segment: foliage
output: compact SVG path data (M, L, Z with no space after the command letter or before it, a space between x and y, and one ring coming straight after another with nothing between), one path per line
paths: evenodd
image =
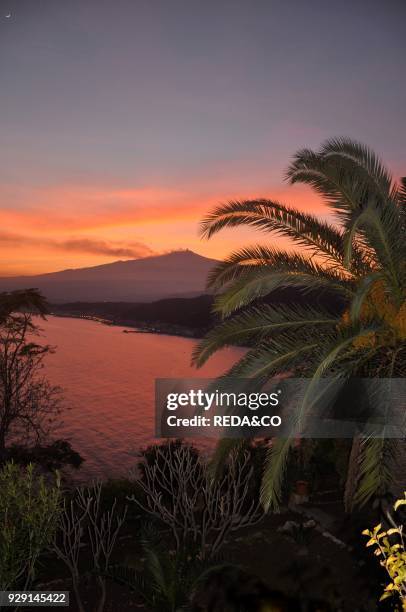
M34 579L39 555L43 552L53 539L61 507L61 495L59 477L56 476L54 483L46 484L44 478L37 475L32 463L23 469L11 462L5 464L0 470L0 590L27 589Z
M69 465L77 469L82 465L83 459L79 453L72 448L70 443L66 440L58 439L49 444L43 446L37 445L30 447L22 446L13 444L8 447L6 453L6 459L11 460L21 465L25 465L33 463L47 470L51 471L62 468L67 465Z
M193 469L199 467L199 452L192 444L187 444L180 439L164 441L162 444L152 444L141 450L139 454L141 460L137 466L141 479L145 481L148 469L158 464L167 477L169 474L170 466L177 452L182 448L186 449ZM162 488L162 494L165 495L165 490Z
M379 558L380 563L385 569L390 579L389 583L385 588L384 592L380 599L383 600L397 593L402 602L403 610L406 610L406 545L403 530L404 525L396 523L390 515L388 515L390 522L394 526L384 531L381 523L374 527L373 531L366 529L362 533L370 538L365 546L375 546L374 554ZM404 492L404 499L400 499L395 503L394 510L397 511L399 507L406 505L406 492Z
M158 612L173 612L188 609L191 594L198 581L202 579L208 569L213 567L213 561L201 560L193 551L184 549L172 552L163 546L159 535L151 530L146 528L141 538L141 542L145 557L143 570L138 570L131 567L118 565L112 566L106 574L113 580L129 588L140 596L148 609Z
M148 514L160 521L170 529L177 552L191 546L197 548L202 558L215 555L223 545L226 537L241 528L256 524L264 517L259 498L252 495L252 477L255 469L250 463L250 453L232 452L220 473L215 478L208 463L196 456L196 451L190 446L176 445L172 447L157 445L156 450L156 458L152 464L144 463L143 477L137 481L144 494L144 499L134 495L128 498Z
M21 441L34 441L38 443L49 433L52 423L60 411L60 389L50 384L48 380L42 375L43 362L45 357L51 350L50 346L34 343L34 337L39 332L30 314L25 313L11 315L0 326L0 458L5 455L5 448L8 437L12 437L14 442Z
M100 508L102 512L109 509L115 504L116 511L121 514L126 510L126 524L130 521L133 522L141 520L140 514L131 513L131 506L128 508L128 497L137 493L138 490L135 483L129 480L130 479L110 479L101 483L101 491Z
M4 292L0 293L0 326L14 313L22 311L35 313L43 317L48 311L48 306L45 298L35 289L27 289L23 290L18 290L10 292Z
M244 342L252 348L228 371L229 376L264 380L284 372L309 379L309 394L316 381L327 376L338 381L354 377L404 377L406 370L406 217L405 178L398 186L376 155L363 145L345 138L326 141L318 151L302 150L295 155L287 173L288 182L308 184L323 197L334 224L321 220L315 215L266 199L234 201L218 206L202 222L201 234L209 239L221 229L245 225L289 239L300 251L287 251L266 245L256 245L239 249L215 267L209 278L209 286L218 293L214 309L224 320L210 331L196 349L193 358L197 366L203 365L212 354L223 347ZM392 442L384 437L378 439L370 437L356 442L352 458L359 469L350 470L346 498L349 509L354 503L363 504L390 487L393 477L392 463L395 453ZM284 477L294 438L275 440L269 451L262 486L263 505L276 509L279 505ZM301 298L288 306L270 302L274 293L287 288L297 288ZM341 309L318 307L308 298L316 292L335 297ZM304 417L308 406L304 401L299 413Z
M212 295L202 295L197 297L179 298L168 298L146 303L116 302L77 302L52 305L53 312L78 316L83 315L94 316L113 321L117 324L153 327L157 327L162 330L167 329L180 333L190 331L198 335L208 329L212 320L211 310L213 299Z
M77 489L69 504L65 498L58 524L58 531L53 542L53 549L56 554L65 564L70 572L77 605L80 612L85 612L85 610L80 591L81 570L80 565L82 549L85 544L90 546L93 573L97 576L99 588L99 598L94 610L98 612L103 612L106 601L106 590L105 577L118 536L126 517L126 507L120 515L116 510L116 500L114 500L110 508L103 511L101 500L102 486L100 482L89 487Z

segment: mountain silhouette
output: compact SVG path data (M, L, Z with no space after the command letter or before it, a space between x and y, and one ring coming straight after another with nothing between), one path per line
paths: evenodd
M108 301L145 302L170 297L192 297L206 292L206 281L208 273L218 263L215 259L206 258L188 250L183 250L161 255L132 260L121 261L85 268L71 269L39 275L7 277L0 278L0 291L8 291L25 288L38 288L50 302L83 301Z

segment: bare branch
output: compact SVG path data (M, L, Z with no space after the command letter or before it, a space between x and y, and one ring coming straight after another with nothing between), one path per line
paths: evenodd
M142 510L159 519L170 528L173 534L177 551L189 541L199 547L202 558L216 554L223 544L228 534L242 527L255 524L263 518L263 512L259 499L248 499L253 469L250 465L249 453L244 454L232 453L223 475L218 480L212 477L206 463L196 458L190 447L183 446L173 449L167 447L156 449L156 461L152 464L145 463L143 468L144 476L136 481L144 495L143 500L134 495L129 499L137 504Z

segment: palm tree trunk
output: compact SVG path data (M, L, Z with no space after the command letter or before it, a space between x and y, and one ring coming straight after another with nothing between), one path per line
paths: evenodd
M344 506L346 512L350 512L353 508L354 497L357 487L359 476L359 464L361 444L361 438L358 434L353 440L347 467L347 475L344 494Z
M403 439L398 441L397 450L396 455L394 459L394 465L390 467L395 475L393 481L390 492L396 499L404 496L404 492L406 492L406 440Z
M5 436L5 429L0 426L0 466L3 461L4 461L6 454L6 449L5 445L6 441Z

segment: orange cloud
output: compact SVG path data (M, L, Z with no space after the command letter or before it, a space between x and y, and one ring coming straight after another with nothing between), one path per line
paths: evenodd
M123 225L132 225L181 220L199 220L210 208L228 199L243 198L268 197L279 201L290 202L299 208L321 213L323 206L318 197L312 194L305 188L288 187L257 192L228 189L220 193L211 189L191 189L182 191L169 188L113 189L103 189L95 187L76 187L52 186L28 190L18 190L11 195L6 193L0 188L0 197L5 204L0 213L0 219L3 227L11 226L17 223L34 230L60 229L64 231L78 229L82 230Z
M155 252L146 245L138 242L132 242L122 243L111 241L99 240L85 237L79 238L71 238L59 241L49 238L42 238L22 235L4 232L0 232L0 245L6 245L10 247L33 247L45 249L53 251L58 250L66 252L90 253L96 255L102 255L129 258L137 258L151 255Z
M301 209L325 215L328 209L307 187L282 185L264 187L256 190L241 186L241 180L234 183L232 179L222 176L221 180L204 182L192 181L182 189L156 186L120 189L111 186L105 187L78 185L55 185L31 187L0 185L0 218L2 254L0 274L13 274L45 272L68 267L79 267L101 263L119 258L133 258L177 248L191 248L207 256L221 257L244 242L262 241L262 236L244 229L223 233L209 242L200 240L198 236L199 220L213 207L230 199L264 197L291 204ZM278 244L286 246L286 242L278 238ZM52 264L48 261L52 252Z

